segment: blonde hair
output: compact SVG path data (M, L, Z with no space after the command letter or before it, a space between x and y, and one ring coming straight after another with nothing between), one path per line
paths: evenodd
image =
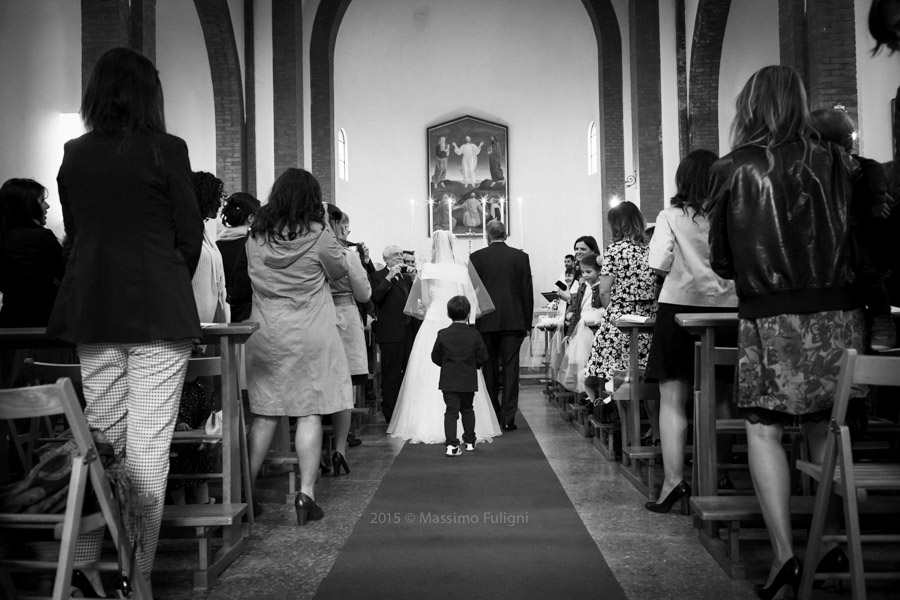
M753 74L738 95L735 103L736 114L730 130L733 148L749 144L765 146L770 171L774 166L773 148L791 141L800 141L811 150L811 145L808 140L813 133L805 89L798 73L791 67L775 65L764 67Z

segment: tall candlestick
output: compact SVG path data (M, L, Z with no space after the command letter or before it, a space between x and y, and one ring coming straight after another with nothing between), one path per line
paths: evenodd
M482 213L482 230L483 236L485 243L487 243L486 224L487 219L486 218L486 198L482 197L481 201Z
M453 201L452 197L448 196L448 229L452 234L453 228L453 218L452 213L453 205Z
M428 223L429 237L431 236L434 230L434 221L435 217L434 210L435 203L433 197L429 196L427 200Z

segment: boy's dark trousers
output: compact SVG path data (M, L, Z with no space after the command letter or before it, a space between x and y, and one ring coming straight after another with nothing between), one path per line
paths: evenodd
M456 392L444 391L443 395L446 407L444 422L446 445L459 446L457 435L457 422L461 415L464 432L463 437L463 443L476 443L475 424L475 415L473 407L474 392Z

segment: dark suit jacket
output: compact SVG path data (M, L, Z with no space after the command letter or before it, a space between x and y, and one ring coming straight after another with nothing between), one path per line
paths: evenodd
M476 321L477 329L484 333L508 331L519 331L526 334L531 328L533 317L533 288L529 257L525 252L508 246L505 242L496 242L470 255L470 261L481 279L496 309Z
M380 343L400 342L404 337L413 318L403 312L411 289L412 283L408 275L402 274L389 282L386 278L388 268L386 267L369 275L372 288L372 300L375 304L377 317L373 326L373 333L375 342Z
M200 257L203 223L194 194L186 142L172 135L144 132L135 135L125 146L121 137L89 133L66 143L64 156L57 179L66 235L73 244L47 332L64 340L85 343L144 343L156 340L174 341L202 337L191 281Z
M438 388L446 392L474 392L478 390L477 379L477 369L483 366L488 358L488 352L479 332L469 325L454 322L448 327L439 331L431 354L431 360L441 368Z

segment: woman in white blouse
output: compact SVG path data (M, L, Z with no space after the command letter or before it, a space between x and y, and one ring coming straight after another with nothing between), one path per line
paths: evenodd
M697 150L684 157L676 172L677 193L672 199L670 206L659 213L650 246L648 261L650 267L665 278L658 301L658 309L646 374L647 378L658 379L661 401L659 420L665 479L657 502L646 502L646 508L652 512L667 513L676 501L690 497L690 488L684 480L684 460L687 431L686 405L693 376L694 338L674 321L675 313L728 311L736 310L737 302L733 282L721 279L710 268L708 236L709 224L705 215L710 168L717 158L713 151ZM723 416L729 407L725 399L721 408Z

